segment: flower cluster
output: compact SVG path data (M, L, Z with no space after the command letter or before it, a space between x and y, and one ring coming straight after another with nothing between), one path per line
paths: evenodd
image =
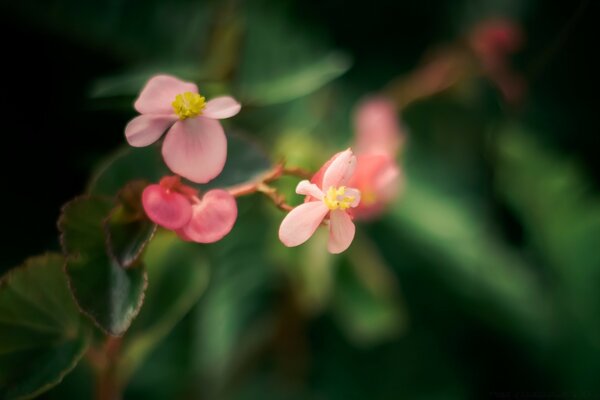
M124 132L129 144L135 147L144 147L156 142L166 132L162 147L162 154L166 165L175 173L195 183L206 183L220 174L224 167L227 154L227 143L224 131L218 120L236 115L242 107L236 100L228 96L219 97L208 101L200 95L196 85L168 75L159 75L150 79L135 102L134 107L141 115L130 121ZM144 190L142 199L145 212L152 221L161 226L175 231L182 239L203 243L218 241L231 230L237 217L237 207L234 197L224 190L211 190L199 199L197 189L182 184L178 176L163 178L159 184L150 185Z
M227 143L223 129L218 120L236 115L242 106L231 97L225 96L207 101L199 93L196 85L167 75L159 75L151 79L143 89L135 103L135 107L141 114L127 125L125 132L128 143L135 147L149 146L165 135L162 145L162 154L166 165L177 175L164 177L159 183L147 186L143 191L142 203L147 216L158 225L174 231L183 240L205 243L218 241L231 231L237 217L236 196L260 192L270 196L280 208L291 210L281 223L278 237L287 246L297 246L308 240L321 224L329 228L328 251L335 254L342 252L349 247L355 235L354 219L367 220L378 216L399 193L403 182L401 172L395 160L404 138L398 123L394 105L384 98L371 98L360 104L356 113L356 155L349 149L334 155L310 180L303 180L297 185L296 192L305 196L305 202L296 208L282 205L283 198L266 183L278 177L286 169L280 168L261 180L243 185L242 190L211 190L200 196L198 190L181 182L181 177L196 183L206 183L220 174L226 161Z
M211 243L220 240L232 229L237 217L237 206L234 197L228 192L224 190L211 190L207 192L199 199L197 189L182 184L180 178L176 176L169 176L161 179L160 183L147 186L144 190L142 196L142 201L144 209L151 220L162 227L175 231L180 238L187 241L192 241L200 243Z
M296 193L306 196L305 203L292 210L282 222L279 232L280 240L287 246L291 247L299 245L309 239L319 226L324 223L329 229L328 251L335 254L346 250L354 239L355 231L354 218L365 220L374 218L381 214L387 205L398 196L403 184L402 174L395 160L397 153L402 146L404 138L397 120L394 106L389 100L382 98L371 98L363 102L358 106L355 119L356 131L356 157L350 149L332 156L310 180L301 181L296 188Z

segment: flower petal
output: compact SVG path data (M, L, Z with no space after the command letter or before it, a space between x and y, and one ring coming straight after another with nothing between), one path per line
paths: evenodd
M318 200L322 200L324 195L323 193L316 184L314 184L307 180L303 180L298 183L296 189L296 193L303 195L310 196Z
M218 121L202 117L198 117L176 122L166 135L162 149L163 158L168 167L175 173L180 175L189 180L198 183L205 183L211 180L221 173L225 164L227 152L227 142L223 129Z
M180 228L188 223L192 215L192 208L188 199L184 196L176 192L167 191L161 186L157 184L152 184L145 188L142 195L142 201L143 207L148 217L155 223L168 229L174 230Z
M343 252L350 246L355 234L355 226L350 217L345 211L336 210L331 212L330 219L330 225L329 227L330 233L328 245L328 251L333 254L337 254Z
M198 88L194 83L186 82L180 80L170 75L158 75L151 78L146 84L134 104L135 109L142 114L175 114L171 104L175 99L176 95L187 92L198 93Z
M354 199L350 205L352 207L357 207L360 202L361 198L361 194L360 190L353 188L346 188L344 196L351 197Z
M331 163L325 171L323 175L323 182L322 187L323 191L327 191L331 186L336 187L346 185L354 173L356 165L356 158L350 149L347 149L339 154Z
M396 107L393 102L383 97L372 97L361 102L357 108L355 114L356 140L356 147L355 149L357 154L384 154L394 157L398 151L404 139L404 134L398 122Z
M128 143L134 147L145 147L157 141L162 135L173 123L176 119L176 117L172 115L140 115L129 122L125 129L125 135Z
M212 243L221 239L230 232L234 225L237 218L237 205L234 197L229 192L218 189L209 191L205 194L199 204L195 204L192 208L192 216L188 224L176 232L185 240L189 240L200 243Z
M221 96L223 97L218 97L211 100L206 103L206 106L202 113L203 116L208 118L215 119L222 119L231 117L239 113L241 108L241 104L232 97L228 96Z
M329 210L322 201L315 201L302 204L298 206L289 212L282 222L279 231L279 238L283 244L289 247L297 246L308 240L313 234L329 211Z

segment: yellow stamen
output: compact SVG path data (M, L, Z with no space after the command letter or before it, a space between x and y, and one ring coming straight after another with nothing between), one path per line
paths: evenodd
M343 210L350 208L355 198L354 196L345 196L346 187L341 186L338 188L334 187L330 187L327 192L323 199L323 201L328 208L333 211L338 209Z
M185 92L176 96L174 101L172 102L172 106L175 112L181 120L188 118L197 116L201 115L206 105L205 97L204 97L197 93L189 92Z

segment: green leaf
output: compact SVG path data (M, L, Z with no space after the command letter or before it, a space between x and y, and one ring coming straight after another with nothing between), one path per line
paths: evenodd
M123 380L127 381L149 354L197 302L204 292L207 286L210 273L204 247L196 243L184 242L171 232L163 230L157 235L148 248L144 256L144 261L147 266L148 273L151 284L145 297L144 307L125 338L120 369L120 374Z
M430 183L413 166L407 169L407 189L401 201L396 204L387 220L398 235L408 242L410 247L435 265L445 265L442 269L434 272L457 291L457 295L466 297L470 303L473 298L477 298L479 303L486 302L493 307L491 312L489 308L475 307L471 310L499 329L511 329L513 334L523 335L539 343L549 338L552 324L550 302L532 268L519 254L510 248L490 229L485 217L476 206L454 192L444 190Z
M300 67L279 76L265 74L262 79L240 84L239 91L242 102L257 105L263 106L287 102L310 94L314 92L345 73L350 68L351 64L349 57L339 52L332 52Z
M194 351L198 361L199 374L204 378L203 393L220 398L218 391L227 386L227 383L255 349L263 345L270 336L274 328L268 308L273 300L274 269L265 255L264 249L268 239L267 232L274 232L258 203L252 199L242 199L238 203L239 213L238 220L232 232L224 239L209 247L211 265L215 266L211 276L211 283L197 310L198 322Z
M123 269L118 262L108 255L104 231L104 222L114 206L113 200L101 197L80 197L66 204L58 223L61 236L62 247L67 260L65 269L72 293L81 311L89 317L107 334L119 336L125 332L141 308L147 283L146 271L143 265L138 265L134 268Z
M107 250L110 256L114 258L121 266L127 268L133 266L146 246L150 241L156 231L156 225L148 219L143 209L141 197L143 190L148 183L144 181L133 181L124 187L117 196L117 204L111 211L104 225L105 230Z
M163 176L173 175L164 164L159 145L155 145L142 148L124 148L108 159L98 170L94 175L88 189L89 193L99 195L114 195L126 184L131 181L143 179L152 182L158 182ZM254 178L270 168L270 161L265 152L253 141L241 134L228 134L228 154L226 164L221 174L207 185L199 185L187 182L188 185L204 190L217 187L224 187L236 185Z
M556 308L559 313L565 351L558 365L577 387L591 387L597 383L596 375L590 372L600 369L600 296L598 290L600 279L600 196L592 183L576 162L549 150L536 141L534 134L519 126L507 126L498 134L497 189L523 223L525 242L540 260L542 264L550 269L553 280L554 296L560 300Z
M398 283L394 275L367 237L359 233L347 253L346 262L342 263L337 272L333 302L332 306L334 314L348 336L356 343L362 345L371 345L396 336L405 328L406 320L405 310L400 295Z
M90 327L83 321L71 296L62 270L64 258L56 254L48 254L28 259L23 265L10 271L0 282L0 399L18 399L34 397L56 385L72 370L86 351L90 335Z
M288 22L290 11L284 2L261 7L246 6L245 13L246 29L243 44L242 55L234 82L242 104L262 105L271 105L285 102L299 98L314 92L346 72L351 64L348 56L327 46L327 33L304 29Z

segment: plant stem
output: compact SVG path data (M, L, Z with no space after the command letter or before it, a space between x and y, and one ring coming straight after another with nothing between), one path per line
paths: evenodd
M293 207L285 202L285 196L279 193L277 189L267 184L277 180L284 175L299 177L305 179L309 179L312 175L310 172L298 167L285 167L284 162L280 162L256 180L242 184L226 189L229 193L235 197L240 197L256 193L261 193L269 199L280 209L287 212L291 211Z
M122 339L114 337L108 337L101 349L95 348L90 348L87 354L87 358L95 371L96 375L95 390L95 400L120 400L122 397L121 392L122 386L119 381L117 371L117 367L118 357Z

